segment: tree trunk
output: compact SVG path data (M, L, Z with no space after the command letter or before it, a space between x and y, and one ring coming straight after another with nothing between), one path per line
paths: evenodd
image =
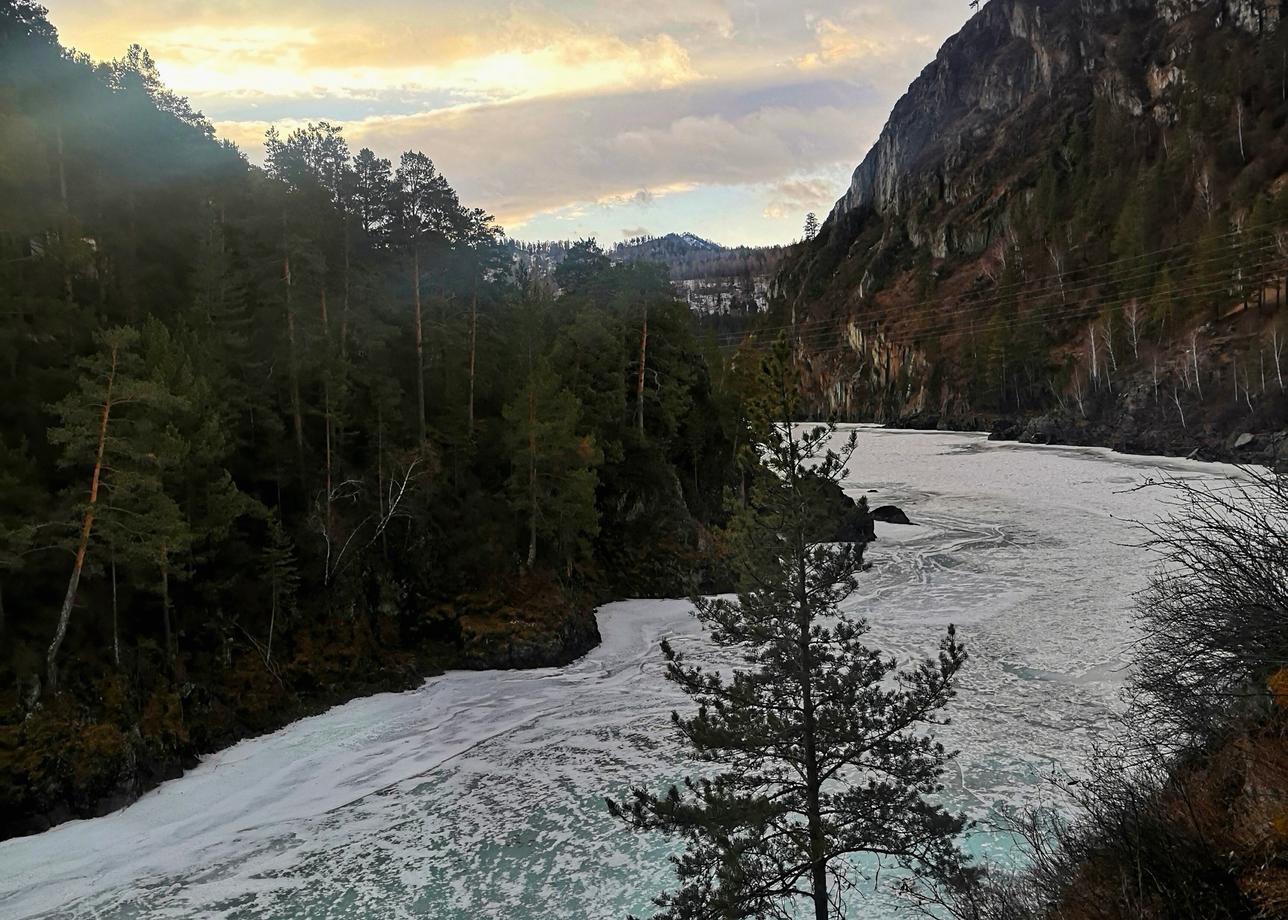
M111 575L112 607L112 633L114 665L120 668L120 660L118 614L117 568L114 550L113 550L110 563Z
M325 523L327 534L329 540L333 530L333 469L332 446L332 418L329 381L324 387L325 421Z
M349 221L346 214L344 225L344 245L342 310L340 328L340 355L342 359L347 358L347 345L350 307L350 277L351 263Z
M413 246L414 327L417 375L416 383L417 397L417 428L420 444L424 445L427 439L424 376L425 371L424 364L422 310L418 247Z
M648 307L645 303L643 310L643 318L641 330L640 343L639 365L636 390L637 406L637 426L642 437L644 433L644 396L648 331Z
M378 507L381 521L385 520L384 492L385 488L383 474L383 409L377 405L377 466L378 488ZM382 556L388 559L387 528L381 527Z
M171 623L168 570L168 561L166 548L162 545L161 552L161 583L163 607L163 616L166 658L173 676L175 668L174 646Z
M475 415L475 392L478 290L478 279L476 275L474 282L471 303L469 327L468 395L468 432L471 437L474 431Z
M817 748L817 727L815 721L815 704L813 699L811 619L808 591L808 550L803 509L798 509L794 538L797 569L797 611L799 635L800 683L802 698L803 743L806 774L806 805L814 912L816 920L828 920L827 864L821 814L821 779ZM799 494L796 476L798 467L797 452L788 417L785 422L790 443L793 491Z
M295 321L293 302L293 283L289 247L286 246L286 220L283 214L283 237L284 247L283 274L286 287L286 296L285 301L288 338L288 349L290 384L290 397L293 420L293 430L300 476L302 482L304 477L304 447L303 428Z
M61 126L56 128L57 168L61 208L64 220L61 232L64 251L63 256L63 280L65 301L70 305L73 301L73 293L71 273L67 258L67 251L68 245L67 236L70 217L65 168L64 144Z
M277 582L277 577L275 572L271 592L271 598L270 621L265 653L265 661L267 665L271 667L271 657L276 615L278 604L278 600L279 588Z
M528 425L529 425L528 445L529 451L529 488L530 510L529 529L530 535L527 563L529 569L535 564L537 551L537 522L538 512L536 455L537 451L536 436L536 388L530 384Z
M327 345L326 354L328 366L323 375L324 417L324 428L325 522L326 534L329 541L333 528L333 459L332 455L333 421L331 402L330 335L329 319L325 286L320 290L320 308L321 320ZM327 572L325 581L329 583L331 574Z
M47 685L50 692L57 692L57 654L65 638L87 552L87 548L93 525L104 458L106 439L112 404L113 389L119 349L114 344L111 348L109 371L99 425L95 460L91 478L89 501L83 516L78 545L66 594L60 610L56 632L47 653Z

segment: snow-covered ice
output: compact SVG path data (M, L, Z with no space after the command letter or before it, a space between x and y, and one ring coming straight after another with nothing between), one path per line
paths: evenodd
M451 673L409 692L359 700L206 758L198 768L109 817L68 823L41 835L0 843L0 916L8 918L517 918L621 918L629 911L647 914L649 899L670 881L669 842L626 833L608 818L601 800L639 783L661 788L686 772L666 726L669 711L685 702L662 678L658 642L666 637L700 656L710 652L686 602L638 600L609 605L598 613L604 644L567 668L514 672ZM988 443L979 435L861 430L849 491L903 507L920 527L882 526L852 611L871 620L873 642L897 655L933 650L947 623L956 623L972 658L944 738L962 753L950 782L950 799L981 819L1017 803L1059 800L1047 777L1075 771L1094 740L1110 731L1132 638L1129 609L1151 566L1133 522L1155 519L1163 509L1159 491L1135 488L1150 475L1236 476L1234 468L1155 458L1130 458L1095 449L1043 448ZM983 830L971 839L972 850L1000 855L1006 839ZM855 916L884 917L887 908L871 900L855 907Z

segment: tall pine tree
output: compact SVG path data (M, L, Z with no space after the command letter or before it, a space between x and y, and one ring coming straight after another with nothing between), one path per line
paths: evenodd
M748 507L737 514L730 529L733 562L743 584L737 598L697 600L698 615L718 645L740 649L743 665L728 678L690 663L664 641L667 676L699 704L695 715L671 717L680 736L698 760L713 766L713 772L660 795L638 788L626 802L608 802L610 810L634 828L666 832L684 838L688 850L675 860L679 888L656 899L665 920L797 916L802 906L818 920L843 916L842 898L860 879L864 854L947 881L968 872L955 841L967 822L932 801L950 755L926 728L938 724L967 656L950 626L937 657L906 670L862 642L868 625L841 614L838 605L856 589L856 577L863 567L863 544L826 544L815 526L855 447L854 436L840 453L829 448L835 429L825 426L797 435L790 424L797 404L781 350L772 372L776 420L765 425L761 450L769 472L756 485Z

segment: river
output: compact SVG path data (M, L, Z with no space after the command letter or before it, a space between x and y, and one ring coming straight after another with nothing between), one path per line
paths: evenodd
M628 832L609 820L601 800L641 783L658 789L684 775L684 761L668 730L668 713L686 702L663 680L658 642L665 637L697 657L717 658L684 600L636 600L608 605L598 612L604 643L571 666L531 671L449 673L409 692L361 699L208 757L196 768L114 815L62 825L41 835L0 843L0 916L8 918L380 918L599 920L648 913L649 899L670 881L669 842ZM1132 602L1152 564L1135 523L1155 519L1165 510L1159 490L1136 487L1159 475L1216 478L1234 475L1234 468L1183 461L1128 457L1101 450L991 444L978 435L861 429L847 490L903 507L919 527L880 525L851 613L870 619L872 643L902 657L931 651L948 623L955 623L972 656L943 739L961 752L948 780L948 799L984 823L967 845L989 859L1008 859L1007 838L988 829L989 817L1021 803L1062 804L1059 779L1076 772L1094 740L1110 731L1130 651ZM851 916L882 919L892 910L881 897L855 897Z

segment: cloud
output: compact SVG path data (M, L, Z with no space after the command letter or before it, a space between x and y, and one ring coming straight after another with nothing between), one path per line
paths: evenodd
M579 203L646 204L665 195L704 184L739 185L770 182L840 162L852 164L875 135L874 122L854 115L876 101L860 87L852 87L853 108L810 102L815 86L800 84L797 89L798 107L746 106L736 97L757 88L712 88L704 92L689 90L532 100L463 106L432 113L370 118L348 125L346 132L352 146L366 145L391 158L404 149L422 149L431 156L468 202L490 209L505 225L521 224L535 214ZM258 136L263 125L220 125L221 131L235 137L241 132ZM823 86L822 96L830 98L830 87Z
M407 38L394 42L364 41L330 30L311 29L295 30L274 26L247 28L187 27L156 35L150 44L168 84L202 104L211 97L365 97L430 90L453 93L461 98L497 100L564 94L675 87L699 78L683 46L664 33L627 41L611 35L581 33L529 22L513 22L503 36L509 40L485 43L470 35L437 38L438 55L421 51L420 57L397 52ZM370 49L384 47L386 54L373 61Z
M624 228L620 231L622 240L627 240L649 236L650 234L647 228L641 226L633 228Z
M165 79L211 117L218 131L259 161L263 132L272 124L284 130L319 119L342 123L352 147L370 146L384 157L419 148L431 155L470 205L489 208L514 230L540 214L557 221L606 220L605 229L642 221L647 206L649 225L697 221L693 195L719 189L725 237L745 237L750 231L732 221L780 222L789 234L803 210L826 210L877 135L894 100L969 11L962 0L812 0L809 5L751 0L449 0L306 0L284 5L220 0L58 0L53 17L65 40L100 58L119 56L132 40L149 46Z
M827 18L819 18L814 23L814 30L817 40L817 48L797 58L795 62L801 70L812 70L854 60L858 58L879 56L887 51L887 47L880 41L855 35L850 29Z
M832 203L840 196L844 189L835 179L812 178L808 179L794 179L777 183L768 188L763 215L771 219L777 219L802 217L809 212L824 213L830 210Z

